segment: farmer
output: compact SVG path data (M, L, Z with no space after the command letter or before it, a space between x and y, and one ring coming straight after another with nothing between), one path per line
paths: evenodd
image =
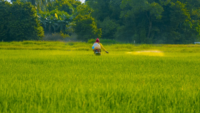
M106 53L110 53L107 51L106 50L100 42L101 41L97 38L95 43L93 44L92 48L95 54L100 55L101 53L101 49L103 49Z

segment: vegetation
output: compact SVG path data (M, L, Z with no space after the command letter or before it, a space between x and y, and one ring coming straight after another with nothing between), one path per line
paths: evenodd
M70 34L72 32L68 32L70 31L69 28L69 26L67 29L67 25L68 26L72 24L73 16L68 14L67 12L57 10L53 10L49 12L40 12L40 14L38 15L40 15L39 19L42 24L42 25L44 29L45 34L59 33L61 32L66 34Z
M0 1L0 40L7 41L11 41L16 40L14 41L31 40L37 40L43 37L44 33L43 29L40 25L40 23L38 20L37 13L34 7L29 3L13 2L15 3L11 4L7 2L2 1L1 3Z
M46 2L40 1L25 1L21 0L19 3L19 1L15 2L13 0L13 5L8 2L1 1L2 6L1 10L2 14L0 16L3 17L1 22L5 24L1 24L2 32L2 36L3 34L2 40L7 41L33 40L35 40L39 39L37 36L42 37L44 33L46 34L59 33L63 34L68 37L69 37L74 33L78 35L78 39L83 41L87 41L92 38L101 37L101 29L98 29L96 23L94 19L91 15L92 9L78 1L74 0L70 0L50 1ZM23 5L24 6L30 7L32 8L28 8L35 13L32 14L36 17L36 8L37 10L37 18L34 19L36 20L31 20L28 16L29 11L24 7L20 7ZM34 34L24 31L24 29L18 29L19 26L24 26L24 27L26 31L28 26L31 32L32 30ZM13 29L9 30L5 28L9 28L8 24L14 24L18 21L18 23ZM39 31L38 32L34 32L34 30L30 28L34 28ZM10 5L14 8L8 11ZM3 14L4 10L5 11L9 14ZM25 33L30 34L28 38ZM17 12L15 11L16 9L22 12ZM36 27L31 24L35 24L38 26ZM39 22L41 23L42 27L40 27ZM19 23L24 22L25 25ZM14 19L11 21L8 18ZM29 20L28 24L27 25L27 20ZM24 21L20 20L24 18ZM16 31L20 30L20 33ZM15 8L16 5L20 5L16 7ZM11 35L10 37L6 35ZM31 3L33 4L31 6L30 3ZM28 4L30 5L28 6L26 5ZM13 17L9 17L9 16L9 15ZM3 5L6 4L8 5ZM15 16L17 15L18 17ZM37 34L38 36L35 35Z
M0 0L0 87L0 113L14 112L15 113L31 113L40 112L44 113L67 112L109 112L158 113L162 112L171 113L196 113L200 111L200 75L199 71L200 65L200 45L190 44L196 41L200 41L200 0L88 0L83 4L77 0L11 0L11 3ZM79 42L51 42L43 41L42 36L52 34L53 38L58 36L69 37L72 35L77 38ZM91 47L97 37L102 39L100 39L104 46L109 51L109 55L103 52L101 56L95 56Z
M116 1L110 0L87 0L87 4L95 11L91 14L97 21L98 27L102 28L102 37L108 39L117 39L126 42L147 43L158 43L177 44L192 43L199 39L200 27L200 9L199 11L200 2L197 0L166 0L168 1L160 0L114 0Z
M49 2L47 5L47 11L45 12L40 11L42 12L39 13L43 15L42 17L43 19L42 20L43 26L47 26L47 24L53 27L46 27L45 28L49 29L46 31L50 31L47 33L51 33L60 32L70 35L69 36L73 33L75 33L79 36L77 38L78 40L87 41L92 38L101 37L101 29L98 29L96 23L94 19L91 15L91 13L93 10L86 5L82 4L81 3L80 1L70 0L60 0L62 1L57 1ZM52 32L51 29L53 28L55 30Z
M1 20L1 39L6 41L15 40L15 41L22 40L36 40L43 36L43 32L47 35L54 33L59 33L68 37L72 36L72 34L76 34L78 40L87 42L88 40L97 38L116 40L121 42L142 44L146 43L151 44L190 44L200 40L200 8L199 10L200 2L197 0L169 0L165 1L161 0L86 0L86 3L82 4L79 0L55 0L51 1L31 0L20 0L16 2L12 0L13 4L8 3L1 0L1 12L8 12L0 14ZM28 26L31 32L35 29L37 30L31 34L28 32L21 28L18 29L19 26L23 26L26 30ZM30 13L30 10L25 10L29 7L33 8L28 8L35 13ZM43 30L38 23L38 19L43 28ZM35 11L37 11L37 20L36 18ZM20 25L17 23L22 23L26 25ZM30 34L29 38L25 35ZM33 20L30 19L34 17L32 16L35 15ZM16 32L20 29L20 33ZM30 3L33 5L26 5ZM21 18L25 20L21 21ZM23 17L27 17L26 19Z
M75 31L78 35L78 39L86 41L95 37L101 37L101 29L98 29L94 20L94 18L93 18L89 15L78 15L75 19L76 26L75 24L74 27Z
M58 1L48 2L46 6L46 10L40 10L39 12L40 20L42 24L42 26L46 29L44 29L46 34L56 33L60 33L61 32L66 34L71 35L71 33L73 33L72 25L74 24L73 21L74 17L75 17L77 12L76 8L80 5L81 5L81 2L73 0L62 0Z
M13 42L0 42L0 49L15 50L53 50L72 51L92 51L92 43L95 41L90 39L88 43L82 42L62 42L54 41L56 42L50 41L31 41ZM200 46L199 44L193 45L195 44L186 45L182 44L178 45L174 45L158 44L157 45L143 44L139 45L135 44L123 44L118 42L114 42L110 40L103 40L103 44L107 50L112 51L133 51L152 50L160 50L164 52L168 52L172 53L177 52L184 52L193 53L197 52L197 54L200 50Z
M149 112L158 113L162 112L179 113L177 112L186 113L198 112L200 109L200 93L199 72L200 54L194 51L198 48L198 45L163 45L159 46L147 45L141 45L137 46L131 45L109 45L105 47L110 51L114 47L121 47L125 50L127 47L127 51L113 51L108 54L103 53L101 57L94 55L92 51L84 51L42 50L6 50L2 48L2 45L9 47L15 45L27 47L26 49L28 49L41 46L41 49L45 45L46 47L54 45L60 47L66 45L66 48L78 48L87 43L40 42L12 42L10 43L5 42L1 43L0 58L0 93L0 112L13 112L17 113L26 112L31 113L40 112L44 113L65 112ZM135 51L137 48L141 50L155 49L160 50L167 50L172 49L169 51L165 51L163 56L153 56L126 54L126 52Z

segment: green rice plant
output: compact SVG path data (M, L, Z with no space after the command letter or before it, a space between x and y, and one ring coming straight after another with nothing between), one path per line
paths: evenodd
M85 51L47 50L5 50L1 49L0 54L0 113L12 112L17 113L40 113L71 112L75 113L80 112L103 112L140 113L138 112L147 113L158 113L162 112L167 113L196 113L200 111L200 73L199 69L200 57L200 53L183 51L181 52L164 52L164 56L149 56L145 54L125 54L129 51L112 51L108 54L104 53L100 56L95 56L92 51ZM168 47L162 47L163 51ZM73 44L78 47L78 43Z
M85 51L92 50L92 43L76 42L69 42L51 41L23 41L21 42L0 42L0 49L5 49L14 50L18 49L27 50L63 50L80 51ZM114 51L132 51L151 50L160 50L166 52L188 52L192 53L200 51L200 45L196 44L197 45L191 44L187 45L181 44L183 45L174 45L158 44L152 45L154 44L149 45L145 44L141 45L129 44L115 44L109 45L102 43L105 47L107 50Z

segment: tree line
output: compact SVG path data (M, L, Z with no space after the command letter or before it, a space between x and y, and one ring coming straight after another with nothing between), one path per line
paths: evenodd
M86 5L81 3L80 1L72 0L61 0L51 1L29 0L13 1L10 3L6 1L0 0L0 41L11 41L34 40L40 40L46 34L59 33L66 37L70 37L74 33L78 34L77 39L79 40L86 41L95 37L101 37L101 29L97 28L97 25L94 18L91 15L92 9Z
M127 42L146 43L164 43L177 44L192 43L199 40L200 30L200 0L87 0L86 4L90 6L94 10L92 16L96 19L98 27L102 29L102 37L109 39L115 39Z
M6 1L0 0L0 40L10 41L15 40L19 41L22 40L40 40L45 34L58 33L65 34L65 36L70 37L72 33L76 33L78 35L77 39L84 41L98 37L104 39L108 39L117 40L122 42L135 43L146 43L183 44L192 43L199 40L200 34L200 0L88 0L83 4L77 0L48 0L44 1L38 0L13 0L12 4Z
M33 6L29 3L22 3L20 2L11 4L8 2L0 1L0 41L11 41L16 40L14 41L27 40L37 40L44 36L44 32L42 27L41 27L36 13L37 13Z

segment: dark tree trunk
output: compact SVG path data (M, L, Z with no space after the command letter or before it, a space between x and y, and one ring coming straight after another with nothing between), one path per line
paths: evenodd
M147 38L150 38L152 26L152 22L150 16L148 16L147 12L146 15L149 21L149 26L148 31Z
M150 38L152 25L152 21L149 21L149 28L147 38Z

